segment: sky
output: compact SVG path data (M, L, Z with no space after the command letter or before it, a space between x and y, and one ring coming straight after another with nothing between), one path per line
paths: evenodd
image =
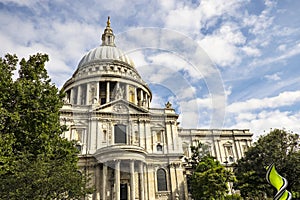
M16 54L19 58L28 57L39 52L49 54L50 60L46 66L53 83L60 88L74 73L81 58L90 50L101 44L101 36L106 25L107 17L111 17L111 26L116 36L115 44L133 59L136 68L153 92L151 107L162 108L168 100L179 115L180 126L184 128L205 128L250 129L255 139L275 128L285 129L290 132L300 133L300 19L299 14L300 0L184 0L179 1L171 0L134 0L130 1L122 0L99 1L93 0L0 0L0 52L2 57L7 53Z

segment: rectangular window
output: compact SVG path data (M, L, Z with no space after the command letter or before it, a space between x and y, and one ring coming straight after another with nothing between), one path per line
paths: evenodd
M119 125L115 125L114 128L114 133L115 143L124 144L128 143L127 142L126 126L125 125L117 124Z
M228 155L233 155L232 146L227 146L226 148Z
M84 132L85 130L81 128L73 128L75 129L71 129L71 138L69 139L77 141L78 142L83 143L83 138Z
M248 150L248 146L246 145L242 145L242 148L244 153Z

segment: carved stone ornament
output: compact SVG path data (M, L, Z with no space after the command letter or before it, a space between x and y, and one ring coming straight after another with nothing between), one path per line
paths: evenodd
M168 101L165 105L165 107L169 109L172 108L172 104Z
M119 113L124 113L128 112L128 109L125 105L121 104L117 104L113 106L113 111Z

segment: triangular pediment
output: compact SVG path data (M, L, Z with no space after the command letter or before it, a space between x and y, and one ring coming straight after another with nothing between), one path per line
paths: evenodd
M107 113L124 114L142 114L149 113L149 111L144 108L142 108L130 102L126 101L122 99L119 99L97 107L92 111L95 112Z

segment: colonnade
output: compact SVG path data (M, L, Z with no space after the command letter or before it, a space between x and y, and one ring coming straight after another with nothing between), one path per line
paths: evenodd
M101 199L104 200L110 200L112 199L117 200L121 200L121 195L127 195L126 199L135 200L136 198L136 191L138 191L138 196L139 200L143 200L147 199L147 194L146 183L146 165L143 161L129 160L116 160L110 163L103 163L102 172L102 181L101 179L102 184ZM121 180L123 181L125 177L123 174L124 172L127 173L129 172L130 176L129 180L125 180L130 184L126 187L130 189L128 192L126 189L126 194L121 194ZM107 174L109 170L113 170L114 176L112 180L111 174ZM136 185L136 176L138 173L138 185ZM114 193L111 195L107 195L109 190ZM114 181L109 185L109 181Z
M95 103L104 104L116 99L124 99L133 103L139 106L149 107L150 103L150 95L143 89L132 85L119 82L111 81L96 82L86 83L74 87L66 91L67 95L67 101L72 104L83 105L90 105ZM102 87L100 89L100 82Z

